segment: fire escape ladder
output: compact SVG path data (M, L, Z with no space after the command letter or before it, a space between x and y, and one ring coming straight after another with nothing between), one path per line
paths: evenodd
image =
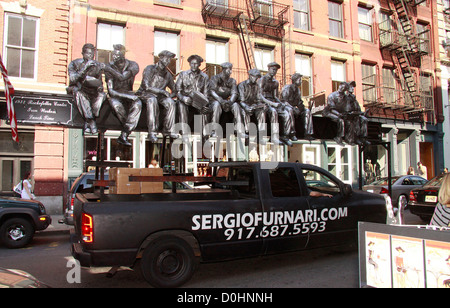
M289 25L288 34L286 38L286 36L282 38L282 59L283 63L282 68L283 68L282 73L283 76L282 85L286 85L290 82L291 64L291 40L290 36L291 30Z
M399 24L403 33L399 33L399 46L393 50L394 60L397 60L398 70L400 71L402 87L408 96L405 98L405 110L416 110L420 108L420 97L418 93L415 71L412 67L413 65L413 58L417 57L419 50L416 38L411 20L408 15L408 8L405 0L393 0Z
M239 17L239 36L241 41L241 45L245 56L246 65L248 70L255 68L256 68L254 51L253 48L249 29L248 28L248 24L247 17L243 14L242 13Z

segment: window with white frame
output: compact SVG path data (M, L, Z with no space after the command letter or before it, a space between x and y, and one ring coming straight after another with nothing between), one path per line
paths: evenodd
M97 25L97 61L104 63L108 63L112 61L111 57L113 49L113 45L118 44L125 45L125 27L122 25L118 25L99 22Z
M295 57L295 69L296 73L301 73L299 74L303 75L302 80L302 84L301 88L302 92L302 96L309 96L313 94L312 70L311 57L310 55L300 54L296 54Z
M206 74L211 77L221 72L221 64L229 61L228 46L228 41L222 39L216 38L207 38L206 43Z
M340 146L328 145L328 171L334 175L345 183L352 184L352 172L351 168L352 164L351 147L347 146L344 147Z
M129 147L124 147L117 143L117 136L111 136L107 135L109 136L105 136L105 148L103 152L103 160L108 161L117 161L128 162L133 165L136 151L136 138L132 135L129 139L133 146ZM97 136L89 136L85 138L85 159L88 160L97 161L101 159L98 157L97 148Z
M358 7L358 15L359 31L360 39L363 40L372 42L373 40L373 36L372 27L373 23L372 18L372 11L369 9L362 7Z
M333 92L338 90L339 86L341 83L346 81L346 79L345 62L336 60L332 60L331 63L331 70L332 86L332 90Z
M343 4L336 2L330 1L328 2L329 16L329 28L330 36L336 37L339 38L344 38L343 20L342 5Z
M309 1L311 0L293 0L294 18L294 26L295 28L307 31L311 31L310 24L310 8Z
M255 46L255 51L254 49L256 67L263 73L268 71L268 69L267 65L272 62L273 62L274 57L273 48L262 46L258 45L260 46Z
M361 68L362 66L362 83L363 99L365 103L375 102L377 101L376 82L376 65L362 63Z
M8 71L9 76L13 77L35 79L37 72L37 54L39 38L39 20L40 19L24 15L10 14L8 12L5 16L5 20L4 53L5 57L4 62Z
M390 68L383 68L382 70L382 74L383 92L384 100L386 103L395 104L397 100L397 94L395 73L394 69Z
M158 55L162 50L167 50L175 54L175 58L171 59L171 63L169 64L168 69L173 73L171 74L176 75L178 69L177 60L179 57L179 35L178 33L163 31L155 30L154 35L154 63L157 63L159 59Z
M180 0L157 0L157 2L161 2L166 3L178 5L180 4Z

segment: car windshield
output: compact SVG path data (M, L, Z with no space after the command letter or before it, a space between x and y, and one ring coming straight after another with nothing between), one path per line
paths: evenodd
M388 177L384 177L386 178L382 178L379 180L373 182L369 185L375 185L373 186L380 185L388 185ZM391 177L391 185L395 183L399 178L400 177Z
M440 175L434 178L425 184L424 186L429 186L440 187L442 182L444 178L444 175L446 174L441 174L443 175Z

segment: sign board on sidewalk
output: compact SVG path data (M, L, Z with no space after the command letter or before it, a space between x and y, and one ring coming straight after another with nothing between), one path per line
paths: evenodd
M440 230L428 228L424 226L398 226L359 222L359 251L360 273L360 287L397 288L450 288L450 229Z

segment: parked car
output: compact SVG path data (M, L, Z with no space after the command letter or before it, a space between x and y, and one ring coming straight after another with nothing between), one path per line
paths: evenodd
M409 200L410 192L413 189L421 187L428 181L420 176L414 175L405 175L403 176L395 176L391 177L391 182L392 192L391 197L393 206L398 208L399 203L404 209L407 205ZM369 192L380 194L389 194L388 177L385 177L370 184L363 186L363 190Z
M35 278L35 277L28 273L20 270L14 269L10 269L0 268L0 288L49 288L49 286Z
M51 223L51 217L46 214L46 210L43 204L36 200L28 200L15 197L0 197L0 244L2 244L9 248L21 248L27 245L33 238L35 231L45 230Z
M95 178L95 171L89 171L81 174L73 183L70 189L67 194L66 201L63 205L63 211L64 219L59 223L64 223L68 225L74 225L73 214L74 200L76 193L84 193L93 192L94 188L92 182ZM177 190L189 189L193 189L189 184L185 183L177 183ZM164 189L172 189L172 182L164 182ZM109 173L105 172L104 177L105 181L109 179Z
M439 190L443 180L445 173L437 176L428 182L420 188L417 188L411 191L409 200L408 205L411 213L418 216L423 220L429 222L434 212L436 206L438 202L438 196Z

